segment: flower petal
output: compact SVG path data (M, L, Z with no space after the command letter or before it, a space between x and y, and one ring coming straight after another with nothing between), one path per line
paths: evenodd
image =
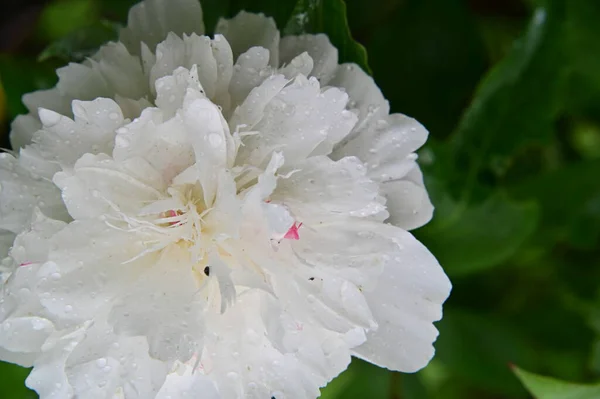
M129 10L127 27L122 29L120 33L120 41L124 43L132 54L140 55L141 50L140 43L145 43L153 51L158 43L164 40L168 33L172 32L179 36L195 33L199 35L204 34L203 14L199 1L195 0L146 0L135 5Z
M212 42L210 38L206 36L200 36L193 34L190 36L184 35L182 38L170 32L166 39L158 44L156 51L156 62L150 72L150 81L153 82L162 77L171 75L180 67L190 69L195 65L197 66L196 73L198 79L207 97L211 98L215 94L218 71L217 62L213 55Z
M198 98L189 91L184 102L183 109L180 113L184 127L187 131L195 153L200 182L202 186L205 203L208 207L212 206L217 190L217 183L218 171L227 167L228 155L228 146L231 142L228 125L216 105L204 98Z
M379 182L403 178L414 167L415 151L425 143L428 133L422 125L412 118L399 114L392 114L379 121L368 129L363 131L357 136L335 151L334 157L346 156L351 154L359 157L369 169L369 177Z
M84 338L79 343L67 359L66 370L70 382L76 392L81 393L81 397L103 399L109 397L117 397L121 394L128 398L142 399L149 398L154 398L163 383L167 372L167 364L150 357L147 340L143 337L128 337L116 335L104 316L97 314L93 324L86 329Z
M66 360L77 344L82 339L85 328L82 327L68 332L61 331L54 334L44 345L44 351L41 356L36 359L33 370L26 379L26 385L37 392L40 397L46 399L59 399L73 397L73 388L69 383L65 368Z
M19 115L11 122L10 142L13 149L17 150L31 143L32 138L34 133L41 128L41 124L38 118L37 118L31 114Z
M171 182L173 178L195 162L194 151L180 117L174 117L165 121L163 111L156 108L147 108L142 113L140 117L129 124L119 129L115 138L115 147L113 154L115 162L119 163L129 159L142 158L157 171L161 173L164 182ZM169 112L168 108L165 112Z
M272 74L271 66L269 68L269 51L262 47L252 47L239 56L234 66L232 78L229 89L233 105L238 105L242 103L253 89L261 84L266 78Z
M361 216L367 216L385 210L379 199L378 184L366 177L366 169L356 157L347 157L337 161L333 161L324 156L310 158L291 166L296 172L289 177L280 179L274 192L271 196L272 201L282 203L289 207L291 211L298 220L309 224L314 223L321 223L331 220L354 215Z
M56 219L67 220L68 216L62 203L59 192L55 186L24 168L17 159L7 153L1 153L0 158L0 179L2 186L0 192L0 228L17 234L24 230L30 223L34 207L38 206L44 213Z
M342 143L346 142L363 132L372 128L376 122L389 114L389 104L372 78L357 65L353 64L343 64L338 66L333 77L327 84L331 86L344 88L351 99L347 106L351 109L356 109L358 112L358 121L353 130Z
M313 60L307 52L303 52L292 59L288 64L281 68L280 68L279 72L285 75L289 79L293 78L300 74L306 76L310 76L310 72L313 70L314 64Z
M122 212L135 215L146 204L161 198L165 183L160 175L144 160L140 158L133 158L125 162L117 163L105 154L96 155L86 154L77 161L72 171L59 172L54 177L54 182L62 191L62 198L71 216L75 219L95 218L100 216Z
M175 398L180 399L196 399L201 392L203 399L221 399L222 397L217 391L212 380L208 377L200 373L191 373L191 372L185 375L179 375L175 373L169 374L164 384L155 399L171 399Z
M280 64L290 64L299 55L305 52L310 56L314 63L310 76L315 76L320 82L322 86L327 85L334 74L338 65L338 51L331 43L325 34L321 34L311 35L287 36L282 39L279 47L280 53Z
M344 109L347 101L347 95L336 88L329 88L322 91L316 79L298 75L290 85L284 88L264 106L262 118L256 123L245 121L240 118L239 123L249 125L245 130L256 131L260 134L245 137L243 146L238 153L238 162L257 166L261 165L273 150L281 150L287 162L292 163L305 159L318 148L321 143L343 137L350 131L356 122L356 118L354 114ZM252 93L246 101L251 101Z
M417 164L402 180L385 182L381 184L382 193L386 198L386 206L390 216L389 223L407 230L411 230L422 226L431 220L434 208L430 200L423 182L423 176Z
M414 372L425 366L435 353L432 344L438 333L432 323L442 317L442 304L448 296L451 288L450 282L437 261L426 248L410 234L398 228L383 225L379 232L388 234L398 245L399 255L386 265L376 286L370 290L365 290L364 294L379 326L378 329L367 334L367 342L354 350L355 355L377 365L397 371Z
M279 67L279 48L280 34L273 18L267 17L263 14L257 14L241 11L233 19L220 19L215 29L215 33L222 34L230 44L233 51L234 60L250 48L256 46L263 47L268 50L270 55L269 64L274 68Z
M170 247L163 251L160 258L154 264L148 263L144 272L139 279L128 286L128 292L119 299L113 308L109 320L114 326L117 334L131 336L147 336L149 344L151 356L162 361L179 360L183 362L188 361L202 346L204 322L202 315L205 303L198 291L198 287L192 271L190 256L186 248ZM157 317L162 323L156 323Z
M74 121L50 110L40 109L39 113L43 128L34 135L35 148L43 155L44 159L56 162L63 167L72 167L80 156L86 153L96 154L103 153L110 154L114 145L115 130L123 125L124 121L120 108L113 100L101 98L91 101L73 101L73 107Z

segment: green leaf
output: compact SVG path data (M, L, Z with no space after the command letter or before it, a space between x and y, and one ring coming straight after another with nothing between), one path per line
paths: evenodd
M465 189L469 190L474 181L479 178L482 170L493 170L493 163L506 162L515 151L530 143L548 143L553 136L554 125L561 100L560 94L563 87L564 62L560 47L564 18L564 5L563 0L550 1L548 7L540 7L535 11L524 37L517 41L508 56L495 66L482 81L473 101L465 113L451 142L455 160L459 170L467 171Z
M450 276L461 276L487 270L504 262L517 252L525 240L529 238L536 228L538 220L538 209L534 202L514 202L501 192L497 192L480 204L457 203L448 195L441 199L433 200L438 209L432 223L419 230L419 236L437 258Z
M364 47L353 39L350 30L348 23L345 3L341 0L298 0L290 18L284 30L285 34L320 33L326 33L333 45L338 49L340 62L352 62L357 64L366 72L371 73L367 59L367 53Z
M553 378L537 375L514 366L513 371L530 393L537 399L596 399L600 397L600 384L592 385L575 384L558 380Z
M72 32L87 26L99 19L99 8L97 2L93 0L65 0L57 1L55 0L46 6L41 14L37 29L38 36L42 39L52 41L57 40Z
M75 62L79 62L92 55L97 51L100 46L106 43L117 39L120 25L109 21L98 21L92 25L76 30L51 44L43 50L38 59L42 61L52 58L56 58L62 61L67 62L71 61Z

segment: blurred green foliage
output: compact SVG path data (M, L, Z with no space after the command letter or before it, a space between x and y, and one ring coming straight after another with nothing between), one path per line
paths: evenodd
M429 366L415 375L398 374L358 361L323 390L322 398L417 399L526 399L531 393L539 399L600 398L598 386L577 384L600 382L600 46L600 2L591 0L337 0L203 0L207 29L211 32L220 16L232 16L240 10L260 11L275 18L280 28L288 32L326 32L340 49L341 58L369 68L394 110L418 118L430 131L430 139L419 155L436 212L433 222L414 232L439 259L454 283L454 290L443 311L436 356ZM134 0L52 0L30 24L28 39L10 53L0 54L0 79L5 90L4 139L10 119L25 109L19 102L22 93L51 86L55 81L54 68L70 60L82 60L100 43L116 37L116 23L123 23ZM20 399L36 397L22 386L27 370L0 363L0 398ZM573 383L564 383L517 369L512 373L510 364Z

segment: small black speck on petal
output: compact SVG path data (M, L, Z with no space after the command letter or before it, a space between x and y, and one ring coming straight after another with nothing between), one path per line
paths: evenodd
M204 274L207 276L211 275L210 274L210 267L208 266L207 265L204 269Z

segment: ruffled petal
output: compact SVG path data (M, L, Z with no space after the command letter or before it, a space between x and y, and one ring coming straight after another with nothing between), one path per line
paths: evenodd
M381 225L381 233L386 234L395 241L398 247L398 255L386 265L375 287L363 292L379 326L377 330L369 332L367 342L354 350L355 355L377 365L397 371L414 372L425 366L433 356L434 350L432 344L438 333L432 323L442 317L442 304L450 294L451 284L433 255L410 234L398 228Z
M234 66L232 78L229 89L231 96L232 104L237 105L241 104L252 90L259 85L268 77L272 74L272 69L269 65L269 51L262 47L252 47L239 56Z
M101 98L92 101L86 102L77 100L73 101L73 108L74 120L47 109L40 109L39 113L43 126L34 136L35 148L47 161L55 162L63 167L72 167L80 156L87 153L96 154L103 153L110 154L114 145L115 130L124 125L124 119L120 108L113 100Z
M204 202L207 206L212 206L216 194L218 171L226 168L228 159L228 146L231 142L229 128L217 106L205 98L198 98L195 94L188 92L183 109L180 115L183 122L184 131L187 131L194 150L199 180L203 190Z
M44 345L42 355L37 358L34 364L34 368L26 380L26 385L37 392L41 399L60 399L72 397L74 393L72 386L69 383L65 368L67 358L82 338L85 330L84 326L67 332L63 331L57 332L50 337Z
M354 64L342 64L337 67L333 77L327 84L336 87L344 88L351 99L347 106L351 109L355 109L358 113L358 121L353 130L345 139L342 144L357 136L362 132L368 131L374 127L378 120L386 117L389 113L389 104L372 78L358 66Z
M411 230L422 226L432 219L434 208L430 200L423 181L423 177L418 165L415 164L413 168L402 180L390 181L381 184L382 193L386 199L386 206L390 216L388 220L391 224L402 228L406 230Z
M281 90L268 102L264 104L261 118L255 122L250 119L242 118L241 112L237 120L235 113L233 119L241 125L246 125L245 131L255 131L259 134L247 136L244 140L244 145L238 152L237 162L260 166L274 149L281 151L288 162L293 163L304 159L313 153L323 142L336 141L340 137L344 137L352 128L356 122L356 116L351 112L344 109L348 96L336 88L321 89L317 80L299 75L293 82ZM256 91L262 90L263 85L270 85L272 80L268 80L253 91L245 102L253 103L252 94ZM251 109L256 110L255 104ZM241 111L241 106L236 112Z
M196 399L201 392L203 399L222 399L222 396L218 392L210 378L198 372L194 373L191 371L183 375L175 373L170 373L155 399L171 399L175 398L180 399Z
M82 397L91 398L124 397L137 399L154 398L164 382L168 369L166 364L150 356L147 340L143 337L129 337L116 335L103 314L97 314L93 324L88 327L83 338L68 357L66 364L66 371L71 385Z
M338 66L338 51L331 43L325 34L311 35L289 36L282 38L279 48L280 54L280 63L285 64L291 64L294 59L299 55L305 52L309 55L314 62L314 66L310 72L310 76L316 77L320 82L322 86L328 85Z
M335 150L334 157L354 155L363 161L369 170L369 177L380 182L399 179L403 177L414 168L416 156L414 152L424 144L429 133L422 125L412 118L399 114L392 114L378 121L375 125L364 131L344 145Z
M263 14L257 14L241 11L233 19L220 19L215 29L215 32L224 36L230 44L233 51L234 60L235 59L252 47L258 46L267 49L270 55L269 63L274 69L279 66L279 49L280 34L273 18L267 17Z
M174 360L187 361L202 347L202 340L204 323L202 315L205 302L199 292L191 265L190 255L186 248L171 247L162 252L161 258L146 264L147 268L140 276L140 278L128 286L127 293L118 299L110 314L109 322L114 325L117 334L131 336L144 336L148 338L150 355L154 358L164 361ZM160 323L155 322L160 319Z
M17 150L31 143L34 133L41 128L41 124L38 118L31 114L25 115L18 115L11 124L10 141L11 145L14 150Z
M75 219L87 219L115 213L135 214L147 204L160 199L165 188L165 183L159 173L154 170L146 161L140 158L133 158L125 162L117 164L111 158L104 154L96 155L86 154L76 162L73 171L58 172L54 178L54 182L62 191L62 198L71 216Z
M115 148L113 152L115 162L123 162L129 159L142 158L157 171L162 175L163 181L169 182L193 163L195 158L194 151L180 117L176 117L165 120L162 110L155 108L149 108L144 110L139 118L119 129L115 138ZM167 108L164 112L171 112Z
M17 159L7 153L1 153L0 158L0 180L2 186L0 192L0 228L18 234L26 228L31 221L34 207L38 207L46 214L56 219L68 220L68 216L60 198L60 194L56 187L46 180L23 168Z
M157 45L156 54L156 62L150 72L150 81L154 82L161 77L171 75L179 67L190 69L196 64L197 77L206 96L210 98L215 95L218 72L217 61L213 55L212 41L209 37L194 35L180 37L170 32L166 39Z
M195 33L199 35L204 34L203 13L199 1L195 0L146 0L135 5L129 11L127 27L122 29L120 33L120 41L124 43L132 54L140 55L141 49L140 43L145 43L153 51L158 43L164 40L171 31L179 36Z
M309 224L314 223L321 223L349 216L368 216L385 211L378 194L379 185L366 177L367 170L356 157L347 157L337 161L333 161L326 157L322 156L310 158L291 166L294 171L290 177L280 179L277 188L271 196L273 202L284 203L299 221Z
M310 324L297 323L291 315L281 309L276 301L267 294L256 291L248 293L222 316L215 316L207 321L216 327L208 331L205 340L205 348L199 361L198 372L214 380L222 398L239 398L261 399L266 397L303 399L314 398L319 395L319 387L323 386L333 377L346 368L350 360L350 355L345 336L324 330Z

